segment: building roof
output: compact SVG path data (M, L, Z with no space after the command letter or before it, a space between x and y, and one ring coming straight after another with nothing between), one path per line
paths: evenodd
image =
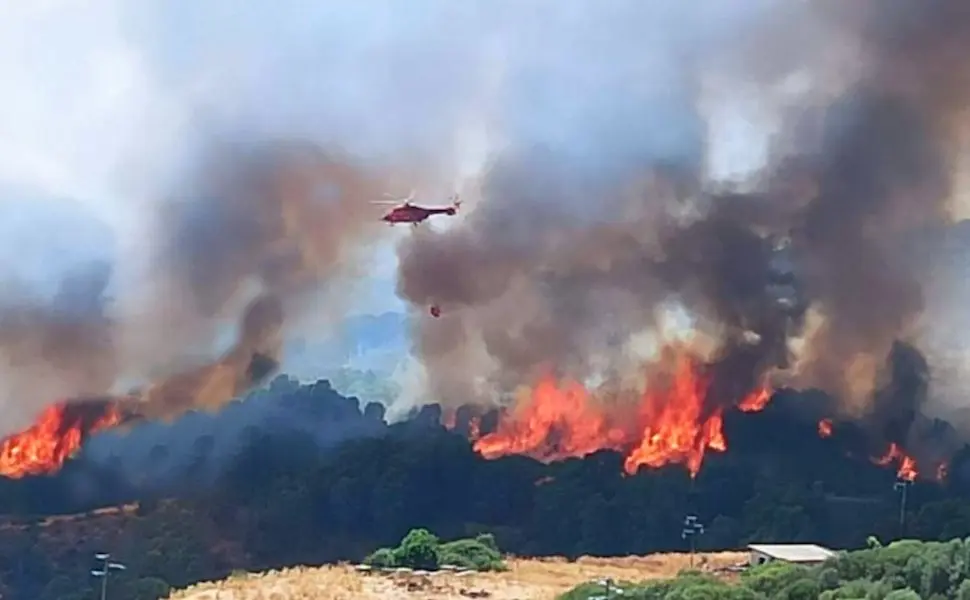
M836 552L820 546L812 544L750 544L748 549L762 554L774 559L795 563L802 562L822 562L836 556Z

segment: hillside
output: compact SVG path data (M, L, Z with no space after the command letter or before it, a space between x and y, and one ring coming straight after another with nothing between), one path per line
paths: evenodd
M5 600L78 600L91 597L93 553L108 551L129 568L114 584L120 597L141 598L134 590L181 589L200 581L216 581L237 570L259 572L292 567L359 561L378 548L398 542L411 528L425 527L447 541L491 532L502 551L519 556L641 556L685 550L681 527L686 513L696 514L706 527L696 546L703 551L731 550L752 542L810 542L843 549L864 547L871 535L887 541L903 536L938 541L970 534L967 481L960 477L915 481L908 489L903 532L896 468L849 456L852 439L848 431L823 440L812 423L791 418L805 396L778 394L762 412L725 414L726 451L709 455L696 479L678 464L626 474L620 453L607 451L549 464L514 455L488 460L475 451L462 433L441 427L441 407L427 407L402 423L387 425L380 407L340 396L325 382L305 386L283 378L217 415L189 417L168 429L156 423L151 429L170 434L166 442L141 428L105 441L107 459L95 460L88 446L54 475L0 480L0 593ZM83 517L50 517L140 501L138 509L99 512ZM239 431L235 442L205 432ZM962 474L969 458L957 458L951 473ZM247 410L274 418L249 418Z
M240 574L221 581L200 584L173 593L169 598L175 600L245 600L263 598L334 600L447 600L474 597L487 597L493 600L549 600L583 582L605 578L621 581L636 581L672 577L689 565L689 556L685 554L657 554L642 557L602 558L583 557L573 562L558 557L542 559L509 558L509 571L502 573L476 573L464 575L441 573L433 575L395 574L386 575L361 573L346 564L313 568L303 567L257 574ZM745 561L745 554L736 551L698 555L697 560L712 572Z
M36 518L0 516L0 599L47 598L65 600L89 598L92 582L89 572L95 553L109 551L128 567L128 572L114 584L129 597L145 597L144 586L152 587L161 582L179 582L183 585L209 577L215 573L228 574L235 565L246 564L248 557L238 542L220 532L213 521L198 511L174 501L163 501L105 508L79 514Z

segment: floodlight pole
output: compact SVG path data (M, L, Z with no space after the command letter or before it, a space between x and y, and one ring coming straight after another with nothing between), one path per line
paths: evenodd
M698 520L698 516L694 514L689 514L684 518L682 533L682 539L689 539L690 543L690 552L689 565L692 570L694 567L694 561L696 549L695 537L704 533L704 525Z
M126 569L125 565L115 562L109 562L110 554L106 553L99 553L95 554L96 560L103 562L101 570L92 570L91 575L102 578L101 593L101 600L106 600L107 596L107 589L109 573L113 570L121 571Z
M899 515L900 533L900 537L905 536L905 514L908 488L913 484L911 480L899 478L894 484L894 490L900 493L900 511Z
M603 586L605 591L605 596L595 596L590 598L590 600L612 600L614 590L618 596L622 596L624 592L620 587L614 587L614 580L611 578L605 578L598 581L599 585Z
M611 600L611 586L612 582L609 578L605 578L601 580L600 579L599 584L603 586L605 591L605 600Z

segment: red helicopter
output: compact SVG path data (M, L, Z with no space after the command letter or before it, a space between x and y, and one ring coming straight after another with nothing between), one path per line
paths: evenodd
M414 227L434 215L442 214L452 216L457 214L461 204L458 194L451 196L452 205L444 207L424 207L410 203L414 198L414 191L407 197L402 199L386 201L373 201L374 204L393 204L397 205L380 219L392 226L399 223L409 223Z

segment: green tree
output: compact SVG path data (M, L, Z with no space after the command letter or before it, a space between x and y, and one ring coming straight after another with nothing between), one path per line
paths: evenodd
M817 600L821 590L819 584L811 579L807 578L803 578L793 582L788 585L779 593L773 597L779 600Z
M748 588L769 597L775 597L794 584L808 577L810 573L806 568L788 563L780 562L771 562L751 568L742 574L743 584Z
M921 600L921 596L913 590L908 588L895 590L885 596L883 600Z
M380 548L365 558L364 563L370 566L383 569L396 567L395 555L391 548Z
M439 548L439 560L441 565L452 565L464 568L482 571L504 570L505 566L498 550L490 536L484 535L474 539L463 539L441 544Z
M956 596L958 600L970 600L970 579L964 579L959 585Z
M438 538L425 529L413 529L406 535L399 546L393 550L394 562L397 566L407 567L417 569L436 569L439 564L439 542Z
M73 577L65 574L61 574L51 579L44 587L40 595L41 600L80 600L90 598L91 596L90 584L87 586L79 586L77 577Z

